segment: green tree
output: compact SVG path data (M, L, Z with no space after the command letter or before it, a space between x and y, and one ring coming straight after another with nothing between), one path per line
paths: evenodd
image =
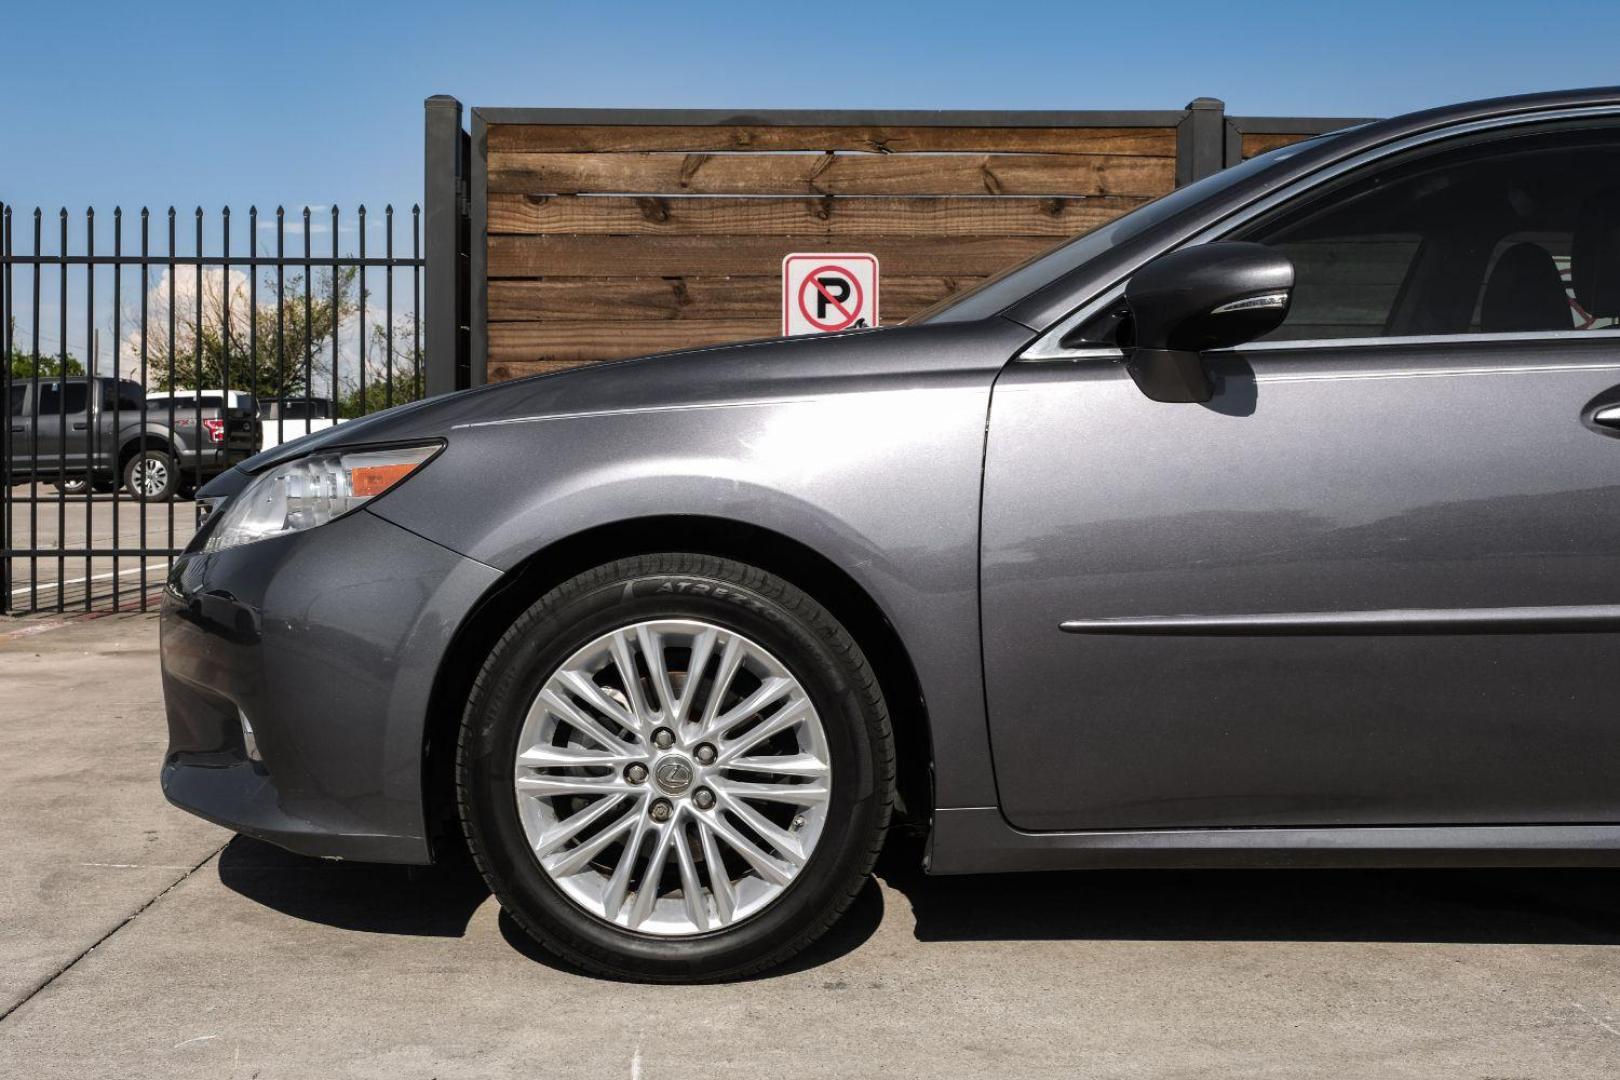
M367 353L363 391L358 377L344 377L338 404L338 417L352 419L421 398L424 374L421 353L416 344L416 325L414 316L405 316L395 321L393 334L394 346L391 366L388 361L388 329L386 325L373 327Z
M204 273L198 289L175 298L173 348L168 335L167 297L161 293L148 312L147 381L157 390L209 388L245 389L260 397L289 397L307 395L306 359L312 376L331 372L331 346L344 321L355 314L364 300L354 287L356 268L350 267L319 273L310 284L310 302L306 319L302 274L288 275L278 301L275 286L262 282L258 291L259 306L254 310L245 276ZM198 316L197 292L201 292L201 320Z
M9 354L10 373L13 379L31 379L36 372L32 351L25 351L16 345L15 317L10 320L10 332L7 339L11 342ZM41 352L38 361L37 373L42 377L54 378L62 374L63 359L60 354L48 354ZM69 376L83 375L85 370L82 364L71 352L66 357L66 372Z

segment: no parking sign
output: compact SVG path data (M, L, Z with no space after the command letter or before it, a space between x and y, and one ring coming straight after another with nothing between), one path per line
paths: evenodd
M785 256L782 266L783 288L783 336L841 331L878 325L879 270L877 257L862 253L798 253Z

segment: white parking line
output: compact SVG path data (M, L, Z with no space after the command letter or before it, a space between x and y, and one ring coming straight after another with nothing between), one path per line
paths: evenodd
M64 580L60 582L54 579L36 582L39 591L56 588L59 583L62 587L104 580L140 572L143 568L138 565L115 572L109 572L97 575ZM25 586L12 589L11 595L15 597L29 593L32 586ZM166 560L160 563L151 563L146 565L145 569L167 569L170 563Z

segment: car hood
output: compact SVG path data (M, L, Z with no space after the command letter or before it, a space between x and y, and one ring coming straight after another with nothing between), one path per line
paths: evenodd
M503 382L398 406L289 441L253 457L207 484L198 494L211 498L235 493L250 476L282 462L323 450L449 437L456 427L523 419L681 407L699 407L800 398L903 385L921 388L960 384L966 380L989 380L1034 334L1027 327L993 317L982 322L889 327L838 334L764 340L653 355Z

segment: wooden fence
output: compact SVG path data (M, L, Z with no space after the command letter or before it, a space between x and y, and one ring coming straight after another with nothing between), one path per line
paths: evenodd
M1227 117L1218 101L1202 98L1184 110L1162 112L878 113L735 112L474 109L468 170L471 380L491 381L658 351L775 335L779 327L782 256L800 250L870 251L881 261L882 321L892 323L1227 163L1353 121L1291 118L1250 120Z

